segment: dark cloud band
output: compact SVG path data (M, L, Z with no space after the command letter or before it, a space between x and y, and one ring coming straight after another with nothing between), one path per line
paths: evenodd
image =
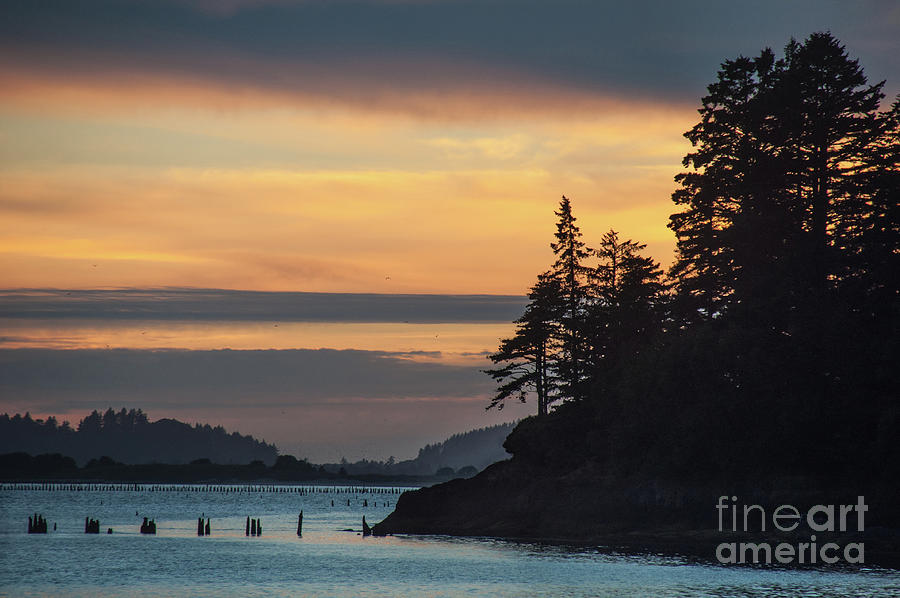
M490 380L476 367L415 361L410 354L373 351L319 349L315 350L203 351L171 350L67 350L16 349L0 351L0 392L4 409L17 409L21 404L42 412L57 412L123 402L145 408L168 408L183 404L196 408L268 407L308 405L331 401L353 401L467 397L487 395L492 387Z
M389 90L396 95L419 92L436 93L499 88L511 107L530 94L562 89L670 100L696 100L723 59L759 51L764 46L782 47L791 36L803 37L816 30L830 29L873 69L872 78L897 78L897 13L890 1L849 2L821 0L729 2L651 0L639 2L585 2L581 0L471 0L416 2L353 1L229 2L225 11L208 10L211 2L159 0L7 0L0 24L0 46L6 65L73 76L113 76L124 81L141 74L275 92L346 100L363 97L369 103Z
M344 322L473 323L510 322L520 316L526 301L524 297L488 295L410 295L335 293L265 292L212 289L154 289L86 290L31 289L0 291L0 317L19 319L41 318L52 319L248 321Z

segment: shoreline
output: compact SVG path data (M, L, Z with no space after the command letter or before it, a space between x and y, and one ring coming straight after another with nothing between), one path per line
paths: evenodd
M533 467L515 458L494 464L473 478L455 480L401 494L393 512L373 527L376 534L411 534L493 538L691 557L711 563L739 564L752 558L745 550L757 551L759 560L769 560L773 566L792 565L804 567L826 564L837 556L840 562L900 570L900 526L896 525L892 500L885 491L859 492L866 495L866 519L863 527L848 527L846 531L819 531L804 524L785 532L768 520L745 529L733 528L718 521L716 506L721 487L751 504L759 504L770 515L781 505L798 505L805 514L815 505L850 504L858 499L857 492L841 492L799 483L788 485L769 480L769 489L759 480L745 480L741 485L699 481L689 482L643 478L621 478L597 475L596 467L589 464L565 472Z
M411 488L419 488L438 483L434 480L424 480L420 478L401 479L393 478L346 477L342 478L279 479L275 478L207 478L193 480L148 478L144 479L94 478L11 479L7 478L0 478L0 489L11 489L16 486L54 486L50 490L64 490L64 486L84 485L133 486L161 485L224 486L349 486L357 485L370 486L389 486ZM35 490L43 490L40 488L27 488Z
M759 543L773 540L772 536L760 537L722 533L717 531L699 530L678 531L661 530L657 532L644 530L626 533L598 535L590 538L583 538L481 535L473 533L442 533L438 534L397 532L387 534L400 536L445 537L497 540L513 543L560 547L576 551L587 551L635 556L639 555L681 559L694 563L712 566L791 570L856 571L874 569L900 574L900 530L887 530L892 537L886 545L884 539L867 534L860 536L845 536L843 540L865 543L865 562L856 564L839 561L835 563L811 562L778 563L774 562L751 562L722 563L716 559L716 547L723 542L739 542ZM772 544L781 541L790 543L805 539L797 535L791 538L778 536ZM833 537L828 539L841 541L841 538Z

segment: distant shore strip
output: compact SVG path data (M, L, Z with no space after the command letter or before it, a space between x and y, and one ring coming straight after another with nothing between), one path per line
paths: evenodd
M42 483L38 482L6 483L0 482L0 491L26 491L113 492L158 492L263 493L331 494L377 494L398 495L408 490L417 489L419 486L309 485L241 484L186 484L98 483L70 483L52 482Z

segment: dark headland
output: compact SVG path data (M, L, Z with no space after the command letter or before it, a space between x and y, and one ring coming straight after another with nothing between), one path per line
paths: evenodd
M900 98L882 110L883 83L870 84L858 62L828 33L814 33L802 42L789 41L781 58L767 48L757 56L726 60L702 102L699 122L685 134L693 146L676 181L669 226L677 237L676 259L666 275L653 259L640 255L645 246L609 231L597 241L582 239L569 198L561 198L553 250L556 262L536 280L513 337L502 341L492 358L498 389L490 407L502 408L505 400L536 400L536 415L521 422L505 441L511 457L466 480L455 480L402 495L393 514L375 526L374 533L444 534L546 540L687 553L729 563L731 542L753 543L745 550L777 550L784 564L850 563L864 563L900 567L900 415L898 368L900 361Z
M804 521L793 533L781 533L773 528L772 514L780 505L793 505L802 515L817 505L855 505L862 495L866 504L865 531L857 531L855 512L849 515L847 532L817 533L819 542L835 541L840 547L852 542L865 543L865 564L900 569L900 486L895 463L883 463L884 475L872 479L865 475L768 475L762 472L744 477L712 476L704 472L674 476L618 473L599 460L583 454L588 447L577 440L590 438L586 417L578 418L562 409L546 417L525 419L511 434L505 446L514 457L491 466L473 478L454 480L402 494L393 513L373 528L375 534L426 534L497 538L588 546L631 552L648 552L681 555L715 562L716 548L721 542L808 542L812 532ZM724 510L724 529L720 532L717 505L723 496L738 498L738 531L731 531L731 510ZM761 505L766 513L766 532L761 531L757 509L751 513L749 529L743 530L743 505ZM697 430L697 443L703 443L702 430ZM559 452L544 449L558 446Z

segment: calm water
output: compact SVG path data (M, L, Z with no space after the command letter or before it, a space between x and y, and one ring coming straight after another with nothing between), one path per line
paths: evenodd
M0 488L0 596L89 596L194 597L217 596L455 597L464 596L529 597L636 596L659 597L713 596L717 597L808 596L900 596L900 574L894 571L784 570L713 566L676 558L623 555L493 540L416 537L363 538L360 533L362 515L371 523L379 521L392 510L398 494L360 492L357 488L320 486L307 493L285 492L291 487L276 487L277 493L238 485L226 491L198 491L198 487L176 486L177 490L152 491L150 487L121 491L98 490L54 491ZM50 534L27 535L27 516L37 510L49 521ZM262 537L244 537L246 516L262 520ZM157 536L140 536L138 527L144 516L156 518ZM196 536L197 517L203 514L211 519L211 537ZM103 534L84 535L84 517L99 518ZM297 514L304 510L303 538L296 537Z

